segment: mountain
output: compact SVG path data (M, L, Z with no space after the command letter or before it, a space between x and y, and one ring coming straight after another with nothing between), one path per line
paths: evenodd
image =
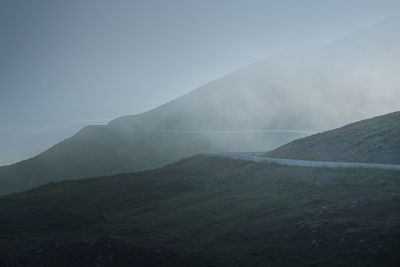
M0 197L0 265L9 266L27 265L62 266L80 265L89 266L269 266L399 266L400 206L399 192L400 188L399 171L374 169L322 168L298 167L235 160L209 156L195 156L159 169L137 173L52 183L24 192Z
M379 114L385 114L399 109L400 90L398 86L400 79L398 70L400 55L400 37L397 33L400 27L400 15L375 26L354 33L324 46L286 53L257 62L207 84L169 103L142 114L122 117L110 122L109 127L128 129L224 130L229 129L291 129L314 130L332 129L344 123L355 121Z
M84 128L76 135L56 145L50 149L31 159L0 168L0 194L24 190L53 181L108 175L139 170L155 168L166 164L201 152L212 151L228 151L233 149L246 150L256 150L262 148L274 147L272 143L281 144L306 134L298 133L271 133L255 132L231 133L227 132L215 133L200 132L138 131L121 130L103 126L90 126Z
M52 181L143 170L156 167L200 152L211 151L268 151L294 139L306 136L311 132L334 128L343 124L394 111L400 109L400 92L399 87L400 37L397 33L400 28L400 17L396 17L369 28L359 31L339 40L320 47L305 49L275 56L252 64L205 85L175 100L142 114L122 117L112 121L106 126L88 126L74 136L58 144L47 151L31 159L0 168L0 193L14 192ZM266 129L279 131L261 132Z
M357 162L382 163L400 164L400 112L397 112L376 117L347 125L337 129L321 133L291 142L265 154L266 156L282 158L313 160Z

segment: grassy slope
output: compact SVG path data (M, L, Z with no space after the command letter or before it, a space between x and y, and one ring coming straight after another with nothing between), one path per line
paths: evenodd
M183 247L198 250L208 255L210 264L252 266L333 265L354 266L355 262L362 266L399 263L400 219L400 175L397 171L286 167L272 164L244 162L218 158L197 156L163 168L135 174L123 174L110 177L88 179L49 184L30 191L0 197L0 238L22 238L26 233L52 234L56 233L110 235L140 238L150 237L163 239L178 243Z
M340 128L296 140L273 151L267 153L264 155L274 157L313 160L342 161L357 162L366 162L387 163L400 164L400 112L397 112L381 116L347 125Z

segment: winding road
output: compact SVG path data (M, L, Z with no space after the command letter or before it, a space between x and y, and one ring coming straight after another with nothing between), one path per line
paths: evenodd
M286 129L260 129L238 130L190 130L168 129L146 129L122 128L106 126L108 129L121 130L133 132L155 132L176 133L199 134L244 134L267 133L287 133L310 134L314 134L319 132L317 131L306 130Z
M264 162L275 163L283 165L297 166L314 167L330 167L334 168L338 167L343 168L372 168L381 169L400 170L400 164L390 164L368 163L346 162L317 161L286 159L266 157L261 156L264 152L210 152L208 153L203 153L204 155L211 156L215 156L233 159L239 160L243 160L257 162Z

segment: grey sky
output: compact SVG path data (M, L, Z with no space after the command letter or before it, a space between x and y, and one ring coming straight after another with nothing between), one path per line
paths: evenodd
M400 0L352 0L318 1L314 0L272 1L227 0L109 1L35 1L3 0L0 7L0 165L11 163L37 154L55 143L71 135L86 124L103 124L114 117L142 112L173 99L201 85L254 61L288 50L321 45L358 29L366 27L386 18L400 13Z

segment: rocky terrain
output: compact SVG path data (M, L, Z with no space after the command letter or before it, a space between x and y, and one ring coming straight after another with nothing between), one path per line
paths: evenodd
M204 261L205 257L195 252L184 252L171 242L162 242L158 240L142 240L112 236L98 236L82 235L74 236L70 234L27 234L17 238L5 239L0 239L0 266L99 266L186 266L189 264L195 266L197 261Z

